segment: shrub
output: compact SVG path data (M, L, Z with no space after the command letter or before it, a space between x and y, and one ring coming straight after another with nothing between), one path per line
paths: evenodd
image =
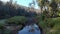
M45 27L49 27L53 28L55 25L60 24L60 18L59 17L57 18L48 18L46 21L46 22L42 20L43 21L39 21L40 26Z
M23 16L15 16L13 17L6 20L8 21L5 21L9 24L25 24L27 20L27 18Z

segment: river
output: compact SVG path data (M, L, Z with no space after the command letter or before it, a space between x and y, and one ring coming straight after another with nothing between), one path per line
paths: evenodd
M18 31L18 34L41 34L41 32L37 25L35 24L33 25L25 26L22 30ZM33 29L33 30L32 31L32 29Z

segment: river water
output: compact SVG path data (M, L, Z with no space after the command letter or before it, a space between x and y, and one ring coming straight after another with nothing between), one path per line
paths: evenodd
M41 32L37 25L35 24L33 25L25 26L22 30L18 31L18 34L41 34ZM34 31L30 31L33 29L34 29Z

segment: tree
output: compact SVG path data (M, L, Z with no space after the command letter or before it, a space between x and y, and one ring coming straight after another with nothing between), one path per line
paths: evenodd
M57 5L56 1L52 1L52 3L50 5L52 9L51 10L53 11L53 15L52 16L54 15L54 17L57 16Z
M59 22L59 20L56 20L56 21L55 20L52 20L55 17L56 18L58 15L57 14L60 11L58 10L59 8L58 8L58 4L60 4L60 0L52 0L49 2L48 0L37 0L38 4L41 7L41 11L42 11L41 17L43 15L44 16L44 20L42 20L43 18L41 19L42 21L41 20L39 25L43 27L44 26L46 31L48 31L46 30L48 28L54 27L55 23ZM48 10L46 10L46 9L42 10L43 8L45 8L45 6L47 6ZM48 19L47 17L49 17ZM56 21L58 21L56 22ZM44 25L44 24L46 24ZM48 16L47 15L48 15ZM52 17L52 18L51 18ZM51 20L50 20L51 19ZM51 20L52 20L52 21ZM41 24L42 24L42 25ZM45 26L46 26L46 27ZM47 26L48 26L48 27Z

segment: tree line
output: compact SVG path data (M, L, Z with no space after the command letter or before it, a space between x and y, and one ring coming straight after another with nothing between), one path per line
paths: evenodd
M36 13L30 11L28 12L29 11L24 9L27 9L21 6L18 7L18 4L13 5L15 4L10 4L8 1L6 4L1 1L0 2L0 19L7 18L15 16L23 16L30 17L34 15L36 15ZM16 5L16 6L15 7L15 5ZM21 7L22 7L22 8L21 9ZM28 7L27 6L27 8L28 8Z

